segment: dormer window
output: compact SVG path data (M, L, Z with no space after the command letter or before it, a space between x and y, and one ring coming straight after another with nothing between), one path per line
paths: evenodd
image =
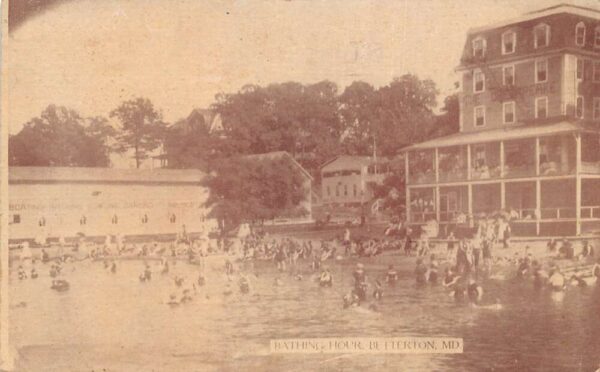
M600 48L600 26L597 26L595 29L594 45L596 48Z
M516 33L513 31L508 31L502 34L502 55L514 53L515 52L516 44Z
M481 37L476 37L472 42L472 49L473 57L476 58L481 58L485 57L486 41L486 40Z
M550 27L546 24L540 24L534 28L534 48L538 48L545 47L549 45L550 37Z
M479 93L484 91L485 89L485 77L483 72L479 70L475 70L473 74L473 90L475 93Z

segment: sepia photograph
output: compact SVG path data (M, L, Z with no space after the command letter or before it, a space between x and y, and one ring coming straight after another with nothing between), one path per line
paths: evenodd
M600 372L600 145L600 0L2 0L0 118L0 371L553 371Z

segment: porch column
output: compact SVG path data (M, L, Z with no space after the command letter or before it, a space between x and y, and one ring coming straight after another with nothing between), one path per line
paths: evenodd
M500 173L501 177L503 177L505 173L505 162L504 145L504 141L500 141Z
M535 140L535 175L538 176L540 175L540 141L539 137L536 137Z
M472 184L469 183L468 186L468 214L468 218L469 226L473 228L473 201Z
M536 235L540 235L540 230L541 210L541 182L538 178L536 181Z
M581 234L581 134L576 134L576 187L576 193L575 208L576 214L576 233L577 235Z
M472 173L471 164L471 146L469 143L467 146L467 180L471 180L471 171Z
M439 225L440 221L440 189L439 185L436 185L434 192L435 193L434 198L435 202L435 210L436 220Z
M434 151L434 159L435 177L435 182L438 183L439 183L439 152L437 146Z
M505 210L506 208L505 187L505 182L501 181L503 182L500 182L500 208L501 210Z
M405 204L406 222L410 222L410 200L409 179L409 153L407 150L405 153Z

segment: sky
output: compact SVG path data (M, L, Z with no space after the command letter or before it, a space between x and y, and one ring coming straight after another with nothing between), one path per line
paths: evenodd
M399 0L395 1L339 0L240 0L236 1L188 0L61 0L23 20L10 31L8 45L8 116L10 132L14 135L29 120L50 104L63 105L78 111L84 116L106 115L124 100L140 96L149 98L170 122L186 117L193 108L207 108L217 93L235 93L244 85L296 81L307 84L327 79L337 83L340 91L354 80L363 80L377 87L388 84L394 77L409 73L434 80L441 93L439 100L454 92L454 83L459 80L455 73L468 29L516 17L525 12L558 4L558 0ZM580 0L576 4L597 7L598 0Z

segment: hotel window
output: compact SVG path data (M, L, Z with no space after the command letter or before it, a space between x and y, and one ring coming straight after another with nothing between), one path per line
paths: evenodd
M357 186L355 183L353 186L353 196L356 197L357 195Z
M597 26L595 30L594 46L597 48L600 48L600 26Z
M335 191L336 197L337 197L341 196L339 194L339 185L336 185L336 189Z
M348 187L346 183L344 186L344 196L348 196Z
M504 124L510 124L515 123L515 102L506 102L504 103L503 104L503 114Z
M86 216L82 216L80 219L79 223L81 224L79 225L85 225L87 224L87 220Z
M512 66L507 66L503 67L503 84L506 86L510 86L515 84L514 65L510 65Z
M584 100L583 96L577 96L576 103L576 117L580 119L583 119L584 115Z
M577 46L584 46L585 42L585 38L586 30L585 25L582 21L576 25L576 29L575 42Z
M145 224L148 222L148 218L147 214L144 214L141 219L141 221L144 225Z
M550 38L550 28L548 25L544 24L540 24L534 28L534 48L539 48L543 47L548 46Z
M583 59L578 58L577 61L576 74L576 78L579 80L583 80L584 78L584 69L585 63Z
M331 196L331 191L329 186L327 186L326 191L327 191L327 195L328 197Z
M474 108L474 124L476 127L480 127L485 125L485 106L478 106Z
M502 55L514 53L515 52L516 42L516 33L513 31L508 31L503 34L502 35Z
M43 217L41 217L38 222L38 224L40 227L44 227L46 224L46 219Z
M593 81L596 82L600 82L600 62L594 62L593 73Z
M476 93L483 92L485 89L485 78L484 73L478 70L475 70L473 76L473 85L474 83L473 91Z
M21 218L20 214L13 214L12 217L12 223L15 224L20 224L21 222Z
M547 97L540 97L535 99L535 117L538 119L542 119L547 117L548 113L548 101Z
M111 219L111 223L115 225L118 224L118 217L115 213L115 215L113 215Z
M548 73L548 64L546 59L541 59L543 60L537 60L535 63L535 79L536 83L546 82L547 81Z
M476 37L472 42L472 49L473 57L477 58L481 58L485 57L486 41L486 40L480 37Z
M596 120L600 120L600 97L594 97L593 104L593 119Z
M176 216L175 214L171 214L170 219L169 217L170 223L176 223Z

